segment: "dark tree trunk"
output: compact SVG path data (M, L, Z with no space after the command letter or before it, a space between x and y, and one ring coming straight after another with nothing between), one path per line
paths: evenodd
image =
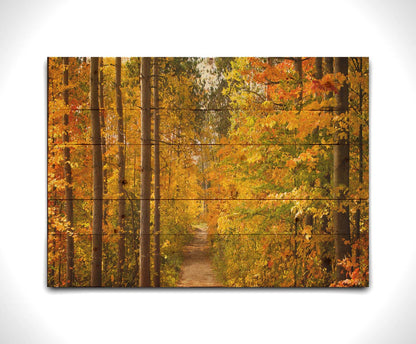
M363 185L363 131L363 127L360 123L359 132L359 138L358 136L359 144L359 186ZM355 214L354 240L359 240L360 236L360 228L361 212L358 208ZM363 98L363 90L360 84L359 93L359 115L362 116ZM361 76L363 72L363 60L361 56L359 64L360 74ZM360 255L360 251L358 248L355 252L358 260Z
M270 89L270 84L268 83L266 83L266 100L269 101L271 100ZM272 57L268 57L267 59L267 63L271 68L273 65L273 59Z
M160 140L159 133L160 119L158 107L159 107L159 88L158 84L159 70L158 59L154 57L154 77L153 81L154 91L154 137L155 141L154 150L154 196L155 200L154 209L154 244L155 248L154 257L154 276L153 281L154 287L160 287L160 269L161 265L160 254L160 163L159 140Z
M105 126L106 126L105 119L105 115L104 90L104 84L103 61L102 56L99 60L100 64L99 77L99 102L100 114L101 136L102 149L103 161L103 167L106 163L106 157L105 159L106 149ZM106 195L108 191L107 188L107 169L103 169L103 194ZM103 223L106 224L107 210L108 201L105 201L103 211Z
M143 57L141 65L141 152L141 180L140 233L140 287L151 287L150 270L150 204L151 170L151 114L150 110L151 104L150 66L150 57Z
M139 274L139 239L137 235L138 231L137 232L137 228L135 225L135 216L133 212L132 214L133 240L132 244L133 248L134 266L132 272L131 282L133 286L139 286L138 278ZM134 203L132 204L137 205L140 214L140 201L133 201Z
M131 274L131 280L130 284L133 286L138 286L137 280L139 273L139 246L138 248L139 239L137 236L137 228L135 224L135 207L136 205L140 213L140 201L134 200L131 201L132 213L131 212L132 220L132 246L134 261L134 265ZM133 190L136 190L136 168L135 170L136 162L136 151L134 154L134 158L133 167L134 165L133 174Z
M102 233L103 211L103 175L101 142L100 119L99 110L98 87L99 62L97 57L92 57L91 60L90 83L91 87L90 95L92 140L93 166L93 215L92 238L92 257L91 280L91 286L96 287L102 286Z
M293 272L294 278L294 282L293 286L296 287L298 287L297 279L298 261L297 263L298 255L298 247L297 243L298 235L298 230L299 218L297 217L295 217L295 222L294 245L294 249L293 253L294 259Z
M302 58L297 56L294 60L294 68L298 76L298 85L300 88L299 95L296 101L298 111L302 110L303 100L303 75ZM295 225L294 248L294 258L295 262L294 271L294 287L298 287L298 264L297 260L298 256L297 254L298 248L298 242L297 244L298 236L298 228L300 221L299 217L295 217Z
M324 58L325 64L325 74L332 74L334 71L334 58L332 57L326 57Z
M52 258L51 266L48 265L49 271L49 282L48 286L55 287L55 273L56 267L55 260L56 248L57 244L56 239L56 230L54 227L51 231L52 239ZM53 198L56 199L57 197L56 192L56 188L54 185L53 190ZM53 163L52 167L53 171L55 169L55 165ZM54 205L54 208L56 208L56 201L53 201ZM53 145L54 143L54 139L52 139ZM48 230L50 228L48 223ZM51 154L54 156L54 153Z
M58 275L58 286L61 287L61 277L62 265L62 261L61 257L62 259L61 253L59 253L59 260Z
M303 103L303 77L302 58L300 57L296 57L294 60L294 66L295 70L298 74L298 79L299 77L298 84L300 88L300 91L297 103L298 103L299 108L301 108Z
M315 78L318 80L322 79L323 75L323 61L322 57L316 57L315 60ZM313 130L312 134L312 138L313 142L311 143L319 143L319 126L318 126ZM322 97L318 96L317 99L320 102L322 99Z
M74 251L73 228L73 196L72 177L70 150L68 146L64 146L64 169L66 185L65 188L65 193L66 205L65 210L66 216L69 226L67 237L67 248L66 252L67 264L67 274L66 287L73 287L74 277ZM65 88L63 94L65 104L67 108L69 104L68 76L69 62L68 57L64 57L64 69L63 82ZM69 117L68 113L65 113L64 118L64 125L65 129L63 137L64 143L69 143Z
M115 60L116 78L115 84L116 88L116 102L118 117L118 168L119 166L118 183L119 202L118 207L118 221L120 229L118 244L118 261L117 265L118 275L118 286L122 286L123 282L123 273L125 261L125 220L126 206L124 185L126 184L125 175L124 138L123 111L122 103L121 84L121 58L117 56Z
M334 186L336 190L336 196L338 200L338 208L342 208L342 211L334 211L334 223L335 245L336 259L341 260L351 255L351 244L344 241L350 241L349 207L344 200L347 197L349 184L349 130L340 128L337 124L337 131L335 136L336 144L333 149L334 159ZM337 106L336 111L339 116L344 117L348 110L348 98L349 92L347 84L345 82L337 94ZM346 76L348 75L348 58L335 58L335 73L341 73ZM337 280L342 280L346 278L346 272L341 266L337 265ZM346 189L341 191L336 189L341 187Z
M48 246L49 244L49 239L52 238L52 251L51 253L48 247L48 287L55 287L55 258L54 256L56 252L56 232L55 228L50 228L49 223L48 224ZM55 209L57 205L56 198L57 200L56 192L56 188L54 185L52 189L53 198L56 200L53 201L53 208ZM49 75L50 71L50 58L47 59L48 81L48 87L50 87L51 79ZM48 91L48 98L47 102L48 106L48 122L49 124L50 108L49 89ZM54 161L55 154L52 149L52 161ZM55 139L52 135L52 147L55 143ZM52 100L54 100L53 88L52 87L51 97L52 95ZM52 171L54 171L56 166L53 162L52 167ZM53 256L51 257L51 263L49 263L49 255ZM48 210L48 219L49 217L49 208ZM48 162L48 170L49 168L49 160ZM50 238L49 233L51 236ZM48 196L49 199L49 193Z
M315 70L316 70L315 74L315 78L318 79L322 79L323 75L323 70L322 57L316 57L315 60Z

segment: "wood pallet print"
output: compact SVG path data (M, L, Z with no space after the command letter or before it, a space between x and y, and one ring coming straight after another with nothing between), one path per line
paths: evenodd
M369 59L364 57L264 57L211 58L141 57L50 57L48 61L48 218L47 286L55 287L367 287L369 282Z

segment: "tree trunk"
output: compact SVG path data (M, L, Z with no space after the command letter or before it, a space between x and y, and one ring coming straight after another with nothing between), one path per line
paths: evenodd
M98 89L98 57L91 57L90 83L91 87L90 95L92 142L93 164L93 215L92 238L92 257L91 280L91 287L98 287L102 286L102 232L103 210L103 175L101 142L100 119L99 112Z
M62 261L61 257L62 259L61 253L59 253L59 260L58 275L58 285L59 287L63 286L61 284L61 277L62 265Z
M270 84L268 81L266 84L266 100L269 101L271 100L270 88ZM273 59L272 57L268 57L267 59L267 63L271 68L273 65Z
M315 57L315 67L316 71L315 76L318 80L322 79L323 75L322 64L322 58L317 57L316 59ZM309 213L307 213L305 217L305 225L313 227L313 214ZM312 135L312 142L314 143L318 143L319 133L319 126L313 130ZM310 185L312 188L312 181Z
M103 61L103 57L99 57L99 103L100 115L101 135L103 167L103 198L105 198L108 191L107 184L108 176L107 169L105 168L106 164L106 149L105 126L105 114L104 91L104 84ZM108 250L108 243L103 242L103 284L104 284L106 272L108 271L108 255L105 254ZM103 200L103 231L104 233L107 226L107 210L109 202L108 200ZM111 280L109 285L111 286Z
M341 260L351 255L351 244L344 241L350 242L349 206L343 201L346 197L348 193L349 181L349 130L340 128L338 124L335 136L336 144L333 149L334 159L334 186L336 190L336 197L338 200L338 209L334 213L334 223L335 245L336 259ZM344 83L337 95L337 106L336 111L339 116L344 117L348 110L348 98L349 92L347 84ZM348 75L348 58L335 58L335 73L341 73L346 76ZM337 281L342 280L346 278L346 272L341 266L337 265ZM338 192L337 188L346 188ZM338 210L342 208L342 211Z
M118 242L118 260L117 264L118 278L118 286L122 286L123 282L123 273L125 261L125 211L125 194L124 185L126 184L125 175L124 138L123 112L121 88L121 57L116 57L115 61L116 79L115 83L116 91L116 102L118 117L118 168L119 166L118 183L119 202L118 207L118 221L120 230Z
M66 204L65 211L67 220L69 224L69 228L67 234L67 248L66 252L67 264L67 272L66 287L73 287L74 277L74 251L73 228L73 197L72 176L72 172L70 162L71 161L70 154L70 150L68 146L64 146L64 170L66 186L65 187L65 194ZM69 100L68 79L69 60L68 57L64 57L64 70L63 81L65 89L63 93L64 101L68 111ZM65 113L64 118L64 127L65 129L63 137L64 143L69 143L69 117L68 113Z
M151 175L151 117L150 106L151 96L150 73L150 57L143 57L141 65L141 146L141 198L140 225L140 287L150 287L151 283L150 274L150 197Z
M131 213L132 219L132 246L134 261L134 266L131 275L131 286L138 286L137 280L139 273L139 249L138 245L139 239L137 236L137 228L135 224L135 214L134 209L136 205L140 213L140 201L132 200L132 215ZM136 190L136 167L135 169L136 163L136 152L134 153L133 172L133 190Z
M325 64L325 74L332 74L334 71L334 58L332 57L326 57L324 58Z
M300 57L296 57L294 60L294 66L295 70L298 74L298 79L299 77L298 84L300 86L300 90L298 99L297 101L299 108L301 108L303 103L303 77L302 58Z
M294 249L293 253L294 259L293 273L294 277L294 282L293 286L296 287L298 287L297 279L298 261L297 263L298 255L298 249L297 242L298 228L299 218L297 217L295 217L295 225L294 244Z
M325 64L325 74L333 74L334 72L334 58L332 57L326 57L324 58ZM329 92L326 97L329 99L333 97L333 92Z
M139 238L137 234L137 228L135 225L135 217L133 212L132 215L132 223L133 231L132 229L133 239L132 245L133 247L134 266L132 272L131 282L133 286L139 286L138 275L139 277ZM134 204L137 205L138 211L140 214L140 201L134 201L133 205Z
M323 72L322 57L316 57L315 60L315 70L316 70L315 74L315 78L319 80L320 78L321 80L323 76Z
M51 261L51 267L49 270L49 282L48 286L55 287L55 280L56 258L55 258L57 246L56 239L56 229L54 228L51 230L52 234L52 248L51 257L52 255ZM53 198L57 199L56 191L56 187L54 185L53 190ZM54 203L54 211L56 208L56 201L54 199L53 203ZM55 169L55 165L53 163L52 168L53 171ZM52 144L54 144L54 140L52 137ZM48 222L48 232L50 227ZM48 256L49 254L50 253L48 249ZM53 155L54 157L54 153L52 153Z
M359 186L363 185L363 127L360 123L359 132ZM360 228L361 212L358 208L355 214L354 239L357 241L360 237ZM360 84L359 93L359 114L362 118L363 96L363 90ZM360 76L363 72L363 60L361 56L359 64L360 72ZM361 253L357 247L356 253L357 261Z
M300 88L298 99L296 101L298 105L298 111L301 111L303 106L303 73L302 58L297 56L294 60L294 68L298 75L298 84ZM301 220L301 219L295 217L295 226L296 230L295 241L295 257L297 260L297 228ZM305 225L308 225L312 227L313 223L313 215L307 211L305 218ZM304 265L302 261L301 268L301 276L305 275L303 269ZM296 273L295 284L295 288L297 285L297 275ZM297 263L296 261L296 272L297 270Z
M99 58L100 62L99 79L99 102L100 114L101 136L102 149L103 161L103 166L105 166L106 161L105 157L106 151L106 140L104 132L105 128L105 115L104 92L104 86L103 63L103 57ZM106 195L108 191L107 188L107 169L103 168L103 194ZM103 211L103 224L107 224L106 220L107 214L106 206L108 205L108 201L105 201Z
M330 281L330 275L333 270L332 266L333 262L333 256L332 252L334 244L334 241L331 235L329 239L322 243L321 265L323 269L328 273L328 277L325 281L325 286L329 285ZM333 63L333 57L325 57L324 60L325 64L324 65L324 70L325 74L331 74L334 72ZM328 215L323 215L322 220L322 232L326 234L333 235L328 228L330 219ZM331 182L331 175L329 170L325 177L325 181L329 185ZM328 99L333 96L332 91L326 96ZM328 194L330 193L328 189Z
M153 81L154 89L154 137L155 141L154 150L154 196L155 200L154 209L154 243L155 247L154 258L154 276L153 281L154 287L160 287L160 269L161 265L160 256L160 163L159 140L160 140L159 133L160 119L158 107L159 107L159 91L158 84L159 70L158 59L154 57L154 77Z

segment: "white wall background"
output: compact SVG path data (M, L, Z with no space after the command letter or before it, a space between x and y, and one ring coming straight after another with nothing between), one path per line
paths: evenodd
M295 1L228 1L224 0L190 1L57 1L3 0L0 4L0 203L0 343L120 343L125 342L158 343L370 343L415 343L416 294L414 290L416 284L415 159L416 115L414 101L416 94L416 26L413 21L416 6L413 0ZM329 56L371 56L371 288L363 290L114 290L52 290L46 288L46 56L139 56L143 55L220 56L256 55L263 56Z

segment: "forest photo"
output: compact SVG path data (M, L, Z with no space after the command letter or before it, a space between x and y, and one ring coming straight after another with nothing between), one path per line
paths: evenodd
M365 57L219 57L212 58L182 57L49 57L48 62L48 173L47 286L53 287L369 287L369 59Z

